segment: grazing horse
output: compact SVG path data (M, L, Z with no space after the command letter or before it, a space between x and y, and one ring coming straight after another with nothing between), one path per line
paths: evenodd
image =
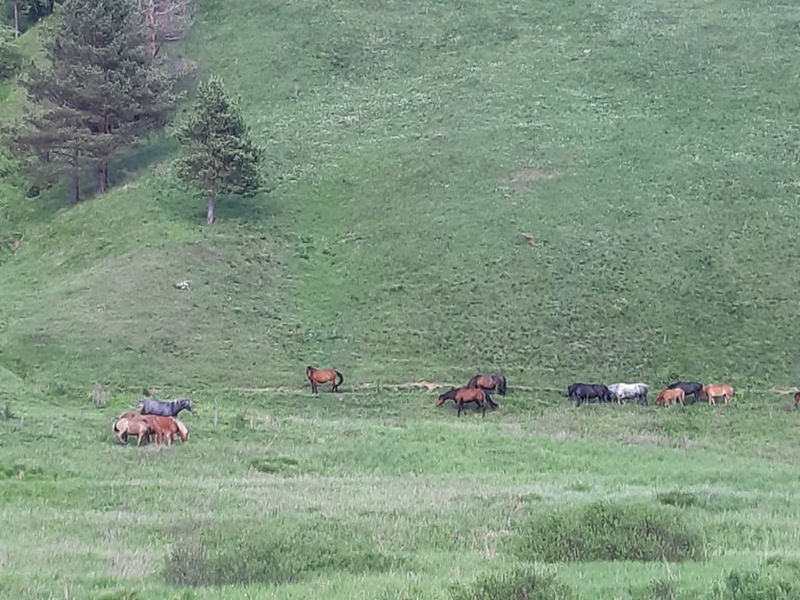
M117 436L121 444L126 445L128 435L137 435L137 447L141 445L143 439L151 433L151 428L147 422L140 418L128 418L122 417L114 421L113 426L113 430Z
M608 386L608 389L611 391L614 398L620 404L628 399L635 398L639 405L646 405L647 401L647 395L649 388L648 384L640 383L631 384L619 383Z
M339 387L344 381L343 375L339 371L332 369L316 369L310 366L307 366L306 371L307 377L311 383L312 393L318 393L317 384L331 382L332 385L331 392L337 392Z
M188 438L188 431L185 426L173 417L169 416L145 415L140 416L149 425L156 435L156 443L159 444L165 443L170 446L176 435L181 437L182 442L186 442Z
M612 394L607 386L600 384L592 384L576 383L568 387L568 396L575 398L577 407L593 398L597 398L601 402L611 402L612 398Z
M668 406L674 402L679 402L683 407L685 398L685 393L683 389L679 388L675 388L671 389L667 388L659 393L655 402L656 406Z
M150 415L175 417L183 410L187 410L196 415L196 410L191 400L185 398L181 398L168 402L159 401L152 398L147 398L140 401L138 406L142 415Z
M709 405L713 405L716 404L715 398L722 397L725 404L728 404L733 397L734 391L732 387L728 384L711 384L713 385L708 385L703 388L700 394L707 396Z
M672 389L679 388L684 390L685 396L694 395L695 401L699 399L700 394L703 388L702 384L698 382L685 382L679 381L669 385L666 389Z
M468 388L478 388L493 392L496 388L499 395L504 397L506 394L506 380L505 376L496 374L492 375L482 374L478 374L470 379L467 385Z
M458 417L461 413L464 405L470 403L475 403L482 408L483 416L485 418L486 406L487 401L494 409L499 406L494 402L490 396L485 390L478 388L451 388L447 391L439 396L436 405L441 406L447 399L452 399L458 407Z

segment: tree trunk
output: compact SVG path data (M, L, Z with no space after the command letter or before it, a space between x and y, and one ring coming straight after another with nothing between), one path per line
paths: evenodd
M17 39L20 33L19 28L18 2L16 0L13 4L14 25L15 35L15 39Z
M207 225L213 225L215 217L214 216L214 196L210 195L208 199L207 216Z
M79 175L79 169L77 157L77 151L74 155L71 170L71 200L72 204L76 204L80 202Z
M102 194L106 192L108 188L108 166L107 162L103 161L98 165L97 172L97 193Z

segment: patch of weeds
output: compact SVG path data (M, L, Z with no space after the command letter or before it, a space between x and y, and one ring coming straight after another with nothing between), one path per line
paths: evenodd
M94 383L91 394L92 400L94 404L97 408L103 408L107 407L110 395L110 391L106 389L103 385L99 383Z
M557 581L554 573L547 572L526 568L519 568L505 573L485 575L468 585L457 583L451 584L449 591L452 600L508 600L512 599L527 600L568 600L574 597L572 591L566 586Z
M287 476L296 476L305 471L301 466L298 460L290 457L280 456L270 456L262 458L253 459L250 464L256 470L262 473L271 474L279 474Z
M274 584L292 583L319 572L346 572L356 574L387 571L398 568L407 570L409 561L406 557L391 555L376 550L369 534L334 520L308 520L296 523L275 522L272 526L206 532L175 544L166 561L164 578L170 585L196 587L229 585Z
M12 410L10 405L11 404L7 402L4 406L4 410L0 414L3 420L7 421L14 420L17 418L16 414Z
M631 590L631 598L634 600L680 600L681 596L677 589L676 583L671 580L655 580L643 589Z
M748 572L730 571L723 581L717 583L712 591L713 597L722 600L796 600L800 595L800 585L772 575L768 573L746 571Z
M678 561L696 558L702 554L702 536L699 530L685 522L681 513L645 505L622 505L604 502L599 502L582 507L522 519L515 524L516 535L511 541L517 554L525 560L537 560L545 562L609 560L654 561Z
M586 492L591 490L592 486L588 484L581 482L572 482L564 488L569 491L580 492Z
M656 497L659 502L664 505L673 506L684 508L697 505L700 501L700 500L696 494L689 492L685 492L678 490L667 491L669 492L658 493Z

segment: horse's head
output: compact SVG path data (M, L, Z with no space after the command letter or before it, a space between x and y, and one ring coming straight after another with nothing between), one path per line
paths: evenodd
M448 399L453 399L456 388L452 387L450 389L439 396L437 402L436 406L440 406Z
M144 400L140 400L137 405L137 409L140 411L143 410L145 403L145 401Z
M194 405L191 400L187 399L183 402L185 408L191 412L192 414L196 414L196 410Z

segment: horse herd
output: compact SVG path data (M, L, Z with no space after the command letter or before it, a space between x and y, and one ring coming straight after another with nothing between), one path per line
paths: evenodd
M121 444L125 445L130 434L137 437L137 447L144 441L153 441L158 445L170 445L177 435L185 443L188 439L189 431L176 417L184 409L194 414L196 410L191 400L184 398L166 402L146 398L138 403L139 413L125 412L114 421L113 430ZM436 407L441 406L448 400L453 400L457 408L459 418L466 404L475 403L485 417L487 404L494 409L500 407L488 393L496 391L501 397L506 395L507 381L505 376L496 374L479 374L472 377L464 387L452 387L438 397ZM635 400L640 405L646 405L649 385L641 383L618 383L611 385L576 383L567 387L567 395L575 400L577 406L593 401L623 403L628 400ZM655 401L656 406L668 406L673 403L684 404L686 396L694 396L696 401L705 396L710 404L716 404L716 399L721 398L726 405L733 399L733 388L728 384L714 384L704 386L700 383L679 381L670 385L658 394ZM318 393L318 384L331 382L331 392L336 392L345 379L339 371L332 369L316 369L308 365L306 372L313 394ZM800 391L795 396L795 408L800 404Z
M188 439L189 433L185 425L175 417L183 410L187 410L194 414L196 411L192 401L184 398L168 402L159 401L148 397L138 403L139 413L125 412L114 421L112 429L117 436L121 444L126 445L129 434L137 437L137 447L141 445L143 441L154 441L158 445L170 445L176 436L180 437L181 441L185 443Z
M646 406L649 387L646 383L636 383L632 384L620 383L609 385L576 383L568 387L568 397L574 398L577 406L594 399L600 402L611 402L622 403L630 399L636 399L637 403ZM695 401L705 396L709 404L714 405L717 398L721 398L726 405L733 398L734 390L729 384L712 384L704 386L698 382L688 382L678 381L670 385L658 394L655 401L656 406L668 406L673 403L684 405L685 397L694 395ZM796 397L795 407L798 402Z

